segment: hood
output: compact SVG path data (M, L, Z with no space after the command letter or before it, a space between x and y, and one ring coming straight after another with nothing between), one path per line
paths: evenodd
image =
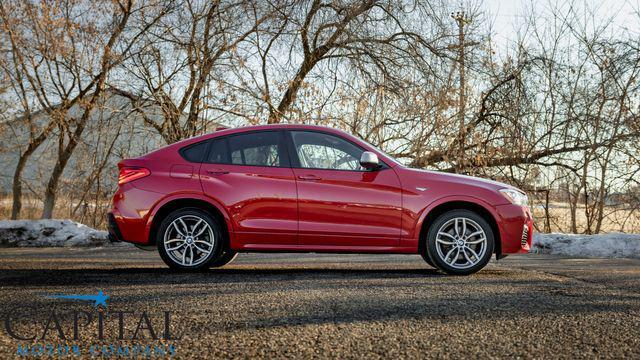
M508 188L514 189L523 192L523 191L511 185L500 182L482 178L465 175L417 169L405 168L410 174L410 176L414 176L417 178L423 178L429 181L439 181L449 183L456 183L470 186L474 186L496 191L501 189Z

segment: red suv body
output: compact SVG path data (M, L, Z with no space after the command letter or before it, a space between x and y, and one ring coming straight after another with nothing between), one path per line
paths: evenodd
M120 172L119 188L113 198L113 208L109 215L109 232L113 239L145 246L156 245L166 263L174 268L193 269L222 265L231 261L237 252L320 252L421 254L427 262L449 273L466 274L482 269L493 253L499 258L508 254L529 251L534 224L524 193L506 184L466 176L407 168L366 142L336 129L303 125L266 125L223 130L175 143L135 159L126 159L119 164Z

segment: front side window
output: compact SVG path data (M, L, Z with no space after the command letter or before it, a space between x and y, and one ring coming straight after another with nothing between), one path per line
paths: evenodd
M365 150L339 137L324 133L305 131L291 131L292 140L300 162L300 167L305 168L345 170L366 171L360 164L361 155Z

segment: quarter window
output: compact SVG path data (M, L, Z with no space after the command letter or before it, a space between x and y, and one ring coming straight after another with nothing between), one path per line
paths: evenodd
M323 133L304 131L291 131L292 138L300 163L300 167L305 168L345 170L366 171L360 164L361 155L365 150L339 137Z
M204 141L190 146L182 149L181 154L187 161L200 163L203 159L206 149L208 141Z

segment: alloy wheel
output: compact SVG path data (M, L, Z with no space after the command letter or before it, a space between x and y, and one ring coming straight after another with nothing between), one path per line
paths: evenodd
M216 239L213 230L206 220L196 215L184 215L173 220L166 229L163 239L163 245L167 255L176 263L186 267L195 267L207 260L214 249Z
M478 223L471 219L463 217L456 217L444 223L438 230L436 237L436 250L439 257L444 263L456 269L467 269L473 267L481 261L487 250L487 237L485 231Z

